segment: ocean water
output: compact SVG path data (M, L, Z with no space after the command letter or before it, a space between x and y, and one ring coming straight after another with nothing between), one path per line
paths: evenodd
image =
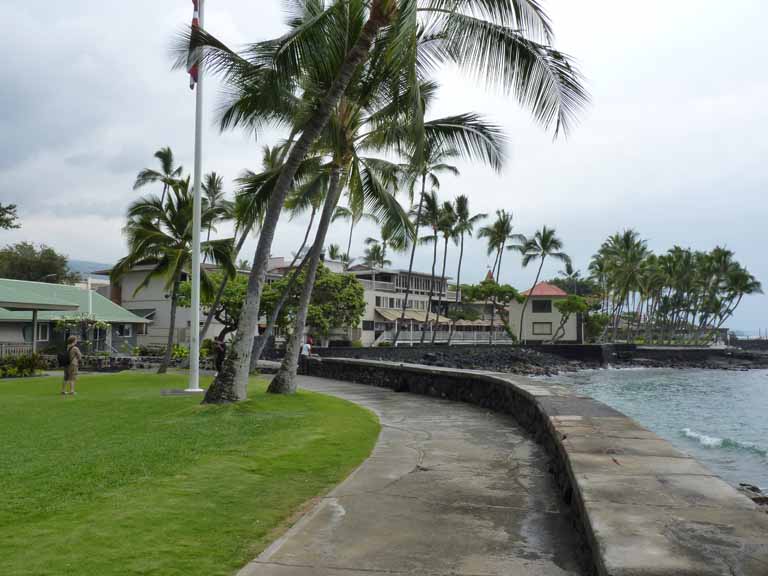
M693 456L714 472L733 485L743 482L754 484L768 491L768 369L742 372L711 370L643 369L606 369L585 371L554 377L558 382L577 388L579 393L593 397L623 412L685 452Z

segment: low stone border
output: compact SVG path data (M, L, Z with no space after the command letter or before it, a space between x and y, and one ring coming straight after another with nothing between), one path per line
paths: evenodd
M602 576L766 576L768 572L768 517L758 506L687 455L621 413L589 397L580 396L566 387L511 375L377 361L334 358L312 358L306 368L308 374L378 386L475 404L514 416L551 454L554 475L565 501L572 509L575 528L583 534L596 573Z

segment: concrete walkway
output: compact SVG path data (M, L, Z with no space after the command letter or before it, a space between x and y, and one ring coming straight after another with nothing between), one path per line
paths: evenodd
M419 575L526 576L580 574L572 533L547 470L546 454L511 418L464 404L408 394L399 394L385 389L301 376L300 387L345 398L377 412L382 424L381 436L371 458L326 497L280 539L239 572L240 576L341 576Z

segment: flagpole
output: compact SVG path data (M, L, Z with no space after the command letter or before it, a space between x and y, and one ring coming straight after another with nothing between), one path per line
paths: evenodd
M199 364L200 304L200 245L201 211L202 155L203 84L204 74L202 60L198 64L198 74L196 86L195 130L194 185L192 247L192 263L191 312L189 342L190 360L189 380L187 392L201 392L199 381ZM198 0L199 28L204 30L204 0Z

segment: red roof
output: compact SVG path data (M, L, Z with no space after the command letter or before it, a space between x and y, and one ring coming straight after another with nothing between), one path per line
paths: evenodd
M541 282L533 288L522 293L523 297L529 295L537 297L566 297L569 295L557 286L545 282Z

